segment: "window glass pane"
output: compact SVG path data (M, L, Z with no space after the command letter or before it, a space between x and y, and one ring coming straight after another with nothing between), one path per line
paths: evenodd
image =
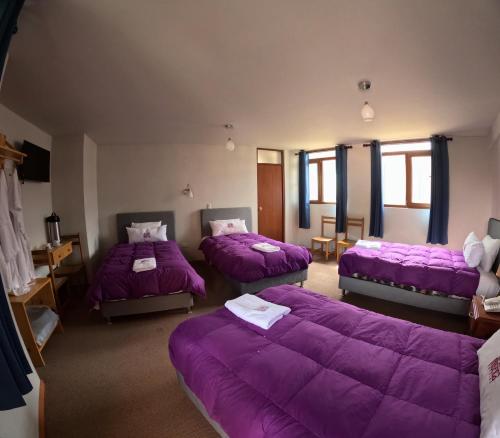
M421 150L431 150L431 145L430 141L423 141L425 142L405 143L398 144L382 145L381 150L382 153L393 152L420 151Z
M415 156L411 157L412 171L412 191L411 198L413 203L430 204L431 190L431 156Z
M382 157L382 174L383 196L384 204L397 205L406 205L406 174L405 155L391 155Z
M309 187L310 201L318 201L318 195L319 197L318 188L319 188L318 181L318 164L316 163L310 163L309 166Z
M323 160L322 163L322 181L323 185L322 189L323 197L323 202L336 202L336 167L335 160Z
M266 150L258 149L257 155L258 154L257 162L260 164L281 164L281 152L279 151Z
M308 155L310 160L314 159L325 158L334 158L335 156L335 150L327 150L329 151L313 152L309 153Z

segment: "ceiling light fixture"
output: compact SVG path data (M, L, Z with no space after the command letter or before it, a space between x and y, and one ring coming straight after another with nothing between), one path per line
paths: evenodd
M375 116L375 112L372 106L369 105L368 101L365 101L363 106L361 110L361 116L364 122L371 122L374 120ZM371 81L367 80L362 80L358 82L358 89L363 93L369 91L371 88Z
M232 152L234 151L236 146L234 141L233 141L231 137L228 137L225 146L228 151ZM229 124L225 124L224 126L226 130L230 130L234 129L234 127L233 125L228 123Z

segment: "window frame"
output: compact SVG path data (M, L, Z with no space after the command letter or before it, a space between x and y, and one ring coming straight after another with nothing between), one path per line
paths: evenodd
M416 203L412 202L412 158L415 157L427 156L431 157L431 150L419 150L417 151L384 152L382 152L382 156L405 156L406 184L406 204L385 204L384 202L384 207L397 208L425 209L429 209L431 204L423 203Z
M317 164L318 174L318 200L309 200L310 204L322 204L333 205L337 202L331 202L323 201L323 166L322 162L325 161L331 161L329 160L335 161L337 157L326 157L322 158L309 159L309 164Z

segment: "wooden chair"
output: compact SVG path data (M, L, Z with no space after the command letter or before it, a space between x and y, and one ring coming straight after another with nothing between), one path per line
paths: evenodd
M79 250L79 260L77 263L69 264L64 263L60 265L55 269L54 274L56 278L68 277L72 279L79 275L82 275L86 286L88 285L88 280L86 267L84 262L82 245L80 233L74 234L61 236L61 241L67 242L71 241L73 247L77 246Z
M336 249L337 235L336 231L334 237L329 237L325 235L325 231L324 229L326 224L336 226L336 221L335 217L325 216L321 216L321 236L313 237L311 243L311 252L318 251L315 247L315 243L320 243L320 249L318 250L325 254L325 259L327 262L330 252L330 243L334 242L333 243L333 252L335 253Z
M360 238L363 239L364 237L364 217L356 218L352 217L348 217L347 220L345 238L341 240L337 240L337 246L336 250L337 262L339 262L341 254L347 249L353 247L356 243L358 239L352 238L351 232L353 228L360 228Z

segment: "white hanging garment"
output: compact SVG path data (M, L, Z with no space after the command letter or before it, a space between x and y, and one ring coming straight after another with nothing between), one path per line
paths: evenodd
M0 258L0 269L4 284L7 290L17 294L22 294L24 290L24 286L20 276L17 264L17 257L20 250L19 244L13 228L9 212L8 199L8 190L6 176L4 169L0 169L0 250L2 254Z
M22 205L21 188L16 167L6 172L6 176L8 189L8 202L11 219L14 232L18 241L19 250L17 257L17 264L22 284L25 290L28 283L35 279L35 274L33 261L30 247L29 239L26 232L24 222L24 215Z

